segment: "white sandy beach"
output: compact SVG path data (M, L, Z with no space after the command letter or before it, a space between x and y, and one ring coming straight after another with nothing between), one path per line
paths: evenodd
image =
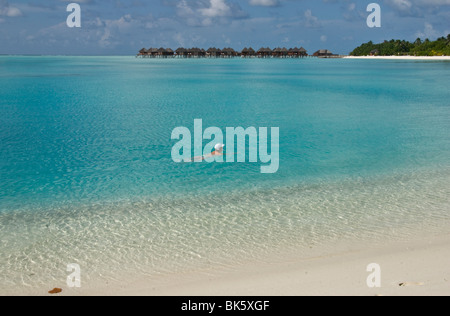
M345 251L329 255L300 259L279 258L270 263L251 263L237 267L230 267L207 271L196 271L180 275L161 276L156 279L142 278L138 281L132 281L128 284L101 286L89 289L65 290L62 295L110 295L180 296L308 296L312 295L351 296L427 296L432 295L445 296L450 295L450 235L427 238L412 242L399 242L381 247L373 247L357 250L350 247ZM369 288L366 283L370 273L366 271L368 264L377 263L381 268L381 288Z
M345 59L355 59L376 60L420 60L433 61L450 60L450 56L431 56L433 57L425 56L346 56Z

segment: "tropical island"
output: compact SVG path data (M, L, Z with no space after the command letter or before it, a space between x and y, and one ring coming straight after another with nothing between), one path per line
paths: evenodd
M419 38L413 43L403 40L397 40L385 41L379 44L375 44L371 41L358 47L350 53L350 56L431 56L450 56L450 33L447 38L443 37L439 38L435 41L430 41L428 38L423 41Z

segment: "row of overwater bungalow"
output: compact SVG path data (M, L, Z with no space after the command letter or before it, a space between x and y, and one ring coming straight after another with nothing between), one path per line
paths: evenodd
M168 48L152 48L146 49L144 48L139 51L138 57L149 58L176 58L174 57L183 58L231 58L235 57L264 58L301 58L308 57L307 51L303 48L278 48L274 49L266 48L262 48L256 51L252 48L245 48L240 52L230 48L219 49L214 47L207 50L196 48L183 48L181 47L175 50Z

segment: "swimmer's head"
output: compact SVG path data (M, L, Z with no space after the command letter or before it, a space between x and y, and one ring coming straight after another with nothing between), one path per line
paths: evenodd
M225 145L220 143L218 144L214 147L215 149L215 151L220 152L222 152L225 146Z

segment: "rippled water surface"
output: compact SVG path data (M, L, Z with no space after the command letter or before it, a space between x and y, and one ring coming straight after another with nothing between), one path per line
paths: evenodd
M115 278L122 271L155 275L261 259L281 249L299 252L317 244L332 244L341 240L382 240L386 238L407 238L416 234L418 227L424 232L445 231L450 217L450 62L339 60L146 60L124 57L0 57L0 293L20 287L31 288L65 280L67 263L79 263L88 279ZM260 163L175 164L171 158L171 132L175 127L185 126L193 131L194 119L202 119L204 127L280 127L280 168L277 174L260 174Z

